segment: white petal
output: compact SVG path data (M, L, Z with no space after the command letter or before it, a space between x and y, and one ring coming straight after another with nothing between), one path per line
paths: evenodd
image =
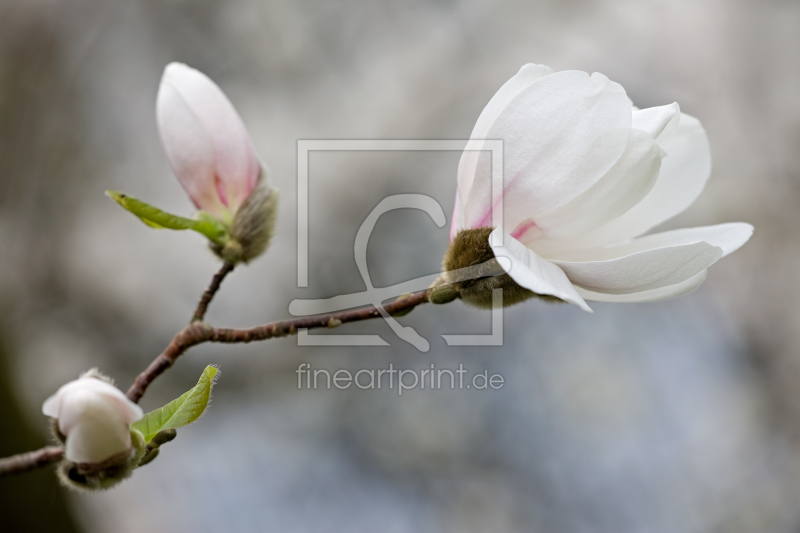
M614 294L595 292L580 287L576 287L577 292L586 300L595 301L621 303L633 303L659 301L682 296L691 292L700 286L705 280L707 276L707 269L680 283L659 288L638 292L626 294Z
M130 424L144 417L144 414L142 408L128 399L120 390L119 394L107 395L107 396L116 406L116 408L123 420L128 424Z
M614 165L625 149L632 121L630 103L622 87L597 72L590 77L585 72L565 71L545 77L527 87L510 102L487 133L487 138L504 140L504 186L502 191L492 191L490 169L485 165L478 165L474 182L464 204L465 224L469 227L487 226L491 223L492 207L502 199L505 225L511 229L527 218L535 218L573 199L599 180Z
M470 139L487 139L487 133L498 117L512 100L524 89L536 81L553 73L552 69L544 65L526 64L519 70L517 74L505 83L492 98L483 110L479 117L471 134ZM458 190L463 198L467 198L474 178L479 158L488 162L490 153L474 150L464 150L458 168Z
M59 428L67 437L64 455L73 462L98 463L130 448L130 434L128 424L119 416L119 412L114 404L108 401L107 397L92 390L82 389L66 396L63 401L62 418L59 418Z
M746 223L727 223L717 225L673 230L654 234L634 239L618 244L595 248L568 252L562 251L551 253L540 253L543 257L568 261L595 261L613 259L640 252L653 249L704 242L722 249L723 257L738 249L749 239L753 232L753 226Z
M260 167L254 146L245 126L234 107L217 85L204 74L183 64L173 63L166 67L162 83L172 85L181 95L203 126L213 145L217 176L221 181L224 197L222 201L234 212L255 186L260 172Z
M588 251L584 252L581 261L550 260L563 270L573 284L595 292L604 292L614 294L624 294L654 289L683 282L716 262L723 255L723 249L704 242L651 249L609 259L604 258L627 250L612 251L607 249Z
M506 258L511 264L506 266L506 261L500 260L500 264L514 281L521 286L541 295L551 295L579 306L586 311L592 312L562 271L559 267L543 259L497 227L488 238L497 259ZM493 241L502 234L502 245L498 245Z
M157 97L157 117L160 135L171 167L178 180L193 202L195 206L220 218L224 218L226 210L218 195L216 183L216 167L213 143L201 122L181 95L174 86L162 80Z
M67 383L59 388L57 392L45 401L43 407L43 414L57 418L61 418L61 403L63 398L78 391L90 391L95 394L106 396L117 406L122 416L132 422L141 418L143 414L141 407L129 400L122 391L113 385L103 380L92 377L84 377Z
M563 249L575 249L608 244L625 240L642 234L686 209L700 194L710 174L711 166L710 148L707 137L699 121L695 118L681 113L680 121L674 132L668 135L664 133L658 140L660 146L668 155L663 159L659 176L654 187L642 201L620 217L592 232L571 242L555 243L548 245L550 250Z
M616 218L630 209L645 197L657 180L661 163L661 150L650 134L638 129L631 129L628 142L624 153L605 176L587 190L572 200L550 212L535 218L535 224L540 230L539 235L530 235L534 238L565 239L584 234ZM525 233L514 231L510 234L526 244L533 241Z
M47 398L43 404L42 409L42 413L46 416L54 418L58 418L59 413L61 408L63 397L61 393L62 387L59 391Z
M673 103L668 105L643 109L634 109L632 115L632 127L645 131L650 134L653 139L659 139L662 134L666 136L670 135L678 125L680 120L680 109L678 103Z
M751 224L736 222L738 223L727 223L710 226L687 228L658 233L634 239L626 243L610 246L605 249L616 255L633 253L644 250L682 244L690 244L698 242L704 242L722 249L722 257L727 256L747 242L752 235L754 228Z

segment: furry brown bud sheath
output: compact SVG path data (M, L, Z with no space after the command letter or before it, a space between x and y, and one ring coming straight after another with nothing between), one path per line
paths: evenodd
M503 303L504 307L520 303L533 297L537 297L551 301L558 302L563 301L551 295L539 295L518 285L511 277L502 270L489 243L489 236L493 230L490 226L481 228L460 230L453 239L443 259L444 273L439 284L433 288L429 297L432 303L445 303L456 298L446 299L453 292L466 303L478 307L487 309L492 307L492 290L503 289Z
M230 230L232 240L227 241L224 245L210 244L212 251L222 259L236 263L241 261L246 263L262 254L267 248L274 232L277 215L277 207L279 195L278 191L269 184L268 180L260 178L259 182L236 212Z

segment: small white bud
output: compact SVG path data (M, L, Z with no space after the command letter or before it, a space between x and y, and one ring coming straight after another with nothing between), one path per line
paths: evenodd
M44 402L42 410L44 414L57 420L58 432L65 437L65 456L67 460L77 463L100 463L117 455L130 451L132 447L130 424L143 416L142 409L126 397L124 393L108 382L89 372L82 377L64 385L53 395Z

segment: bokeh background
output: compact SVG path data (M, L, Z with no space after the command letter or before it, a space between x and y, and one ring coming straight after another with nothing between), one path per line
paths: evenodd
M7 455L44 445L49 437L40 405L59 385L96 365L126 387L184 324L217 265L199 235L151 231L102 195L105 189L119 189L186 216L193 210L171 174L158 140L153 107L162 69L169 61L181 60L210 74L238 107L282 195L277 237L266 256L228 277L207 318L217 325L250 326L285 317L289 300L363 290L351 251L355 234L367 213L388 193L415 192L433 195L451 213L458 153L312 153L311 158L311 265L309 289L296 288L296 145L298 139L465 139L490 96L527 61L605 74L622 84L639 107L672 103L701 119L711 139L715 170L702 198L665 228L743 220L756 226L755 236L743 249L713 267L705 285L689 296L659 304L595 305L591 316L574 307L531 302L505 311L504 347L447 348L440 334L490 332L489 315L456 303L441 308L421 307L402 320L431 341L431 351L423 354L396 338L381 320L353 325L338 333L379 333L393 346L380 348L299 347L294 337L246 346L203 346L193 350L150 388L141 405L152 410L191 387L206 364L218 363L222 370L211 409L201 421L182 430L157 461L111 492L83 497L61 490L50 470L0 481L0 527L3 531L170 532L469 532L764 533L800 531L800 310L800 241L798 207L800 203L800 3L790 0L442 1L424 2L201 0L0 0L0 453ZM298 390L294 370L303 362L326 369L458 367L504 375L506 385L498 391L426 391ZM382 217L369 245L370 268L377 286L436 272L449 234L418 212L395 212Z

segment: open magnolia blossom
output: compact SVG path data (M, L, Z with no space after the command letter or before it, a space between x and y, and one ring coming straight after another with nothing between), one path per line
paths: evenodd
M272 234L276 212L277 192L269 182L244 123L229 100L217 85L204 74L182 63L171 63L165 69L158 92L156 111L161 139L172 169L184 189L197 208L221 221L229 230L234 239L232 244L243 249L234 251L246 261L264 252Z
M130 424L143 417L143 411L139 406L128 399L123 392L107 381L88 374L64 385L53 395L44 402L42 410L44 414L57 420L58 431L65 437L65 458L75 463L101 463L109 459L131 451L132 447ZM128 457L123 457L123 463Z
M635 108L621 86L602 75L575 71L554 72L547 66L528 64L500 88L481 114L470 137L478 148L486 138L503 140L503 177L492 190L490 151L464 151L458 168L458 187L451 229L451 241L463 243L469 232L493 233L485 247L494 255L514 283L531 294L555 297L591 311L585 301L638 302L659 300L688 293L704 281L708 267L746 243L754 229L747 223L733 223L663 232L640 237L650 229L683 211L697 198L709 176L711 167L710 150L704 129L696 118L681 112L677 103L645 109ZM482 253L448 255L444 267L451 270L476 264ZM471 298L462 296L468 303L485 304L487 295ZM502 222L493 222L493 211L502 205Z

